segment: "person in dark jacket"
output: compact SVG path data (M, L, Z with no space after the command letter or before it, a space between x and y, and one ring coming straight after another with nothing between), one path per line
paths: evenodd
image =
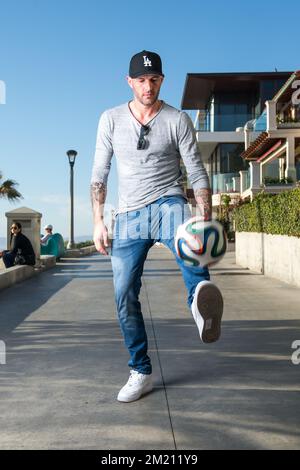
M12 223L11 231L10 250L5 250L0 253L0 257L2 257L4 264L6 268L10 268L16 264L34 265L36 260L34 251L32 245L30 241L22 232L22 225L18 222Z

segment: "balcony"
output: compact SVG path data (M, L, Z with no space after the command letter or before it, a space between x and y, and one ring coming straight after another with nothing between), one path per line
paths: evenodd
M267 132L279 130L292 129L300 129L300 106L293 106L290 102L286 103L277 103L274 101L270 100L266 102L266 110L267 124L266 128Z
M291 101L286 102L276 102L276 117L277 127L281 129L290 128L300 128L300 106L295 104Z
M222 194L228 194L231 198L230 204L234 204L239 199L240 195L240 178L239 173L225 173L213 175L211 179L212 181L212 203L213 207L218 206L221 202L221 198Z
M239 173L226 173L222 174L216 174L212 176L212 182L213 194L222 193L234 192L235 191L233 178L238 177L239 177Z
M278 129L287 129L296 128L300 128L300 119L296 120L292 120L291 118L280 118L278 115L277 117L277 125Z
M198 111L197 118L194 123L199 149L202 155L203 162L208 163L210 157L218 144L236 144L240 143L243 144L245 140L244 132L236 132L237 127L241 130L249 118L249 116L244 114L213 114L212 112L204 111Z
M212 111L204 110L199 110L196 117L194 124L195 130L199 132L235 132L235 129L239 127L243 127L248 121L255 118L249 114L241 113L213 113Z
M259 162L250 162L250 166L249 170L245 171L240 171L240 195L242 200L248 199L253 200L253 197L258 193L262 191L266 193L273 194L278 194L282 192L296 187L296 182L293 182L291 178L287 177L281 179L280 176L263 176L261 165Z

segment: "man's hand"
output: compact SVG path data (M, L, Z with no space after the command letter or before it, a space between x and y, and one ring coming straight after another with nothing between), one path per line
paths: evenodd
M200 189L194 190L194 193L197 204L200 210L201 216L202 216L204 221L208 221L211 220L212 216L212 197L211 190L212 189L209 188L205 189Z
M97 251L104 255L108 255L108 253L106 249L110 244L109 245L108 231L103 221L101 221L94 225L94 231L93 240L95 244Z

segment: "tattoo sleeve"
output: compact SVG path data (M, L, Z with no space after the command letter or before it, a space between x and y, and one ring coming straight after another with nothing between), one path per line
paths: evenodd
M210 187L205 189L198 189L194 190L194 195L201 214L203 217L205 221L211 220L212 214L212 198L211 191Z
M105 184L101 182L91 183L90 191L92 207L93 211L94 223L98 222L104 218L104 205L106 197L107 189Z

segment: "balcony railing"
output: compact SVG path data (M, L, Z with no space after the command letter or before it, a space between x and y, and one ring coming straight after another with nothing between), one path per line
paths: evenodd
M194 125L196 131L203 132L211 132L220 131L231 132L235 131L237 127L243 127L247 121L248 121L254 118L248 114L240 114L236 113L230 114L214 114L210 112L206 111L199 111L196 119Z
M278 128L300 128L300 120L294 120L281 118L277 118L277 124Z
M276 110L276 116L277 124L278 128L300 128L300 109L299 105L295 106L290 103L277 103Z
M247 173L245 175L245 189L251 188L250 187L251 182L250 175L250 170L248 169Z
M233 178L235 177L239 177L239 173L226 173L224 174L217 174L212 176L212 184L213 194L222 193L228 192L226 193L234 192L234 185Z

